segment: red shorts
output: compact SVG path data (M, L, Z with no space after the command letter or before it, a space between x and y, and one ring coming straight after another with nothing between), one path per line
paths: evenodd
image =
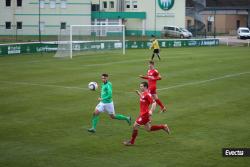
M136 120L136 123L140 125L144 125L148 123L149 121L150 123L150 116L148 115L141 115L143 116L139 116Z
M149 93L152 94L158 94L156 92L156 88L155 87L153 88L149 88Z

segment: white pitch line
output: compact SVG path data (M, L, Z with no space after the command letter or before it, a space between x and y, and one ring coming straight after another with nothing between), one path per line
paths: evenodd
M85 90L89 90L87 88L75 87L67 86L63 86L48 84L40 84L36 83L22 82L18 82L4 81L0 81L2 83L12 84L17 85L24 85L35 86L50 87L58 88L71 89Z
M105 63L95 64L91 64L83 65L85 68L85 66L89 67L96 66L101 66L105 65L120 64L125 63L136 62L148 60L149 59L138 59L134 60L126 60L113 62Z
M240 73L230 74L219 77L213 78L206 80L199 81L187 83L176 85L164 88L156 89L159 90L167 90L182 87L192 85L196 85L205 83L209 82L223 79L228 78L230 78L246 74L250 74L250 70L249 72L244 72ZM5 83L9 84L22 85L36 86L49 87L59 88L70 89L84 90L88 90L87 88L77 87L67 86L63 86L48 84L28 83L30 82L18 82L4 81L0 81L0 83ZM119 92L120 93L119 91L115 91L115 92ZM131 92L126 92L129 93L133 93Z
M220 80L226 78L230 78L246 74L250 74L250 72L241 72L243 73L238 73L225 75L220 77L213 78L206 80L199 81L187 83L177 85L164 88L156 89L159 90L166 90L176 88L187 86L192 85L196 85L205 83L217 80Z
M50 62L51 61L52 62L54 60L32 60L34 61L30 61L16 62L12 62L0 63L0 66L17 65L20 64L33 64L46 62Z
M137 59L133 60L126 60L113 62L105 63L93 64L89 64L83 65L77 68L83 67L100 66L110 65L115 64L134 62L144 61L146 60L150 60L148 59ZM12 62L0 63L0 66L14 65L19 64L33 64L47 62L51 61L52 62L56 59L50 59L48 60L36 60L30 61L16 62ZM182 57L177 56L169 56L165 58L168 59L175 59L184 58L181 56ZM174 55L182 55L182 54L186 56L187 55L191 55L191 53L186 53L182 52L184 53L174 53ZM66 59L62 59L60 60L64 60L68 61ZM74 67L73 69L75 69Z

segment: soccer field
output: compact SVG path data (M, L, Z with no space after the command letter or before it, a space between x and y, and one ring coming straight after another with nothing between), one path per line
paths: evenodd
M116 112L126 115L131 115L134 121L139 113L139 98L134 92L142 81L137 75L146 74L148 68L147 64L152 51L146 49L128 50L126 55L122 55L109 53L78 56L71 59L55 59L52 53L4 57L0 57L0 167L8 167L105 167L168 167L190 166L194 167L209 166L227 167L231 166L244 167L250 166L250 158L222 158L222 148L229 147L233 148L250 147L250 48L244 47L229 47L221 46L217 47L177 48L161 49L162 62L156 60L156 67L164 78L158 82L158 94L160 98L168 107L168 112L163 114L153 113L153 124L167 123L173 132L169 136L163 131L148 133L141 127L134 147L124 147L122 142L130 138L132 127L125 122L110 119L107 114L101 114L96 133L91 135L86 131L90 126L91 117L99 95L99 91L91 91L87 89L87 84L91 81L95 81L101 84L100 74L105 73L110 74L110 80L113 85L113 96Z

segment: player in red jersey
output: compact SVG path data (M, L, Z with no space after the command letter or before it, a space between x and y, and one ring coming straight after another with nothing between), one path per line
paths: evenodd
M160 100L158 97L156 90L157 88L156 83L157 85L157 80L161 80L161 76L157 70L155 69L154 65L154 61L150 60L152 61L149 61L149 69L147 73L147 76L139 75L140 78L146 79L148 80L149 88L149 93L151 93L154 99L159 106L160 106L161 110L159 111L164 112L166 112L167 111L165 106L164 105Z
M138 134L138 130L141 125L144 125L145 129L149 132L154 131L161 130L161 129L165 131L169 134L170 132L169 128L167 124L161 125L151 125L151 116L156 107L156 103L152 97L152 96L148 91L148 84L147 82L143 82L140 84L140 88L141 92L140 93L137 89L136 93L140 96L140 115L136 120L133 126L133 130L132 135L130 140L128 141L123 142L123 144L127 146L131 146L134 145L135 141L136 138ZM149 107L151 104L151 108L149 111Z

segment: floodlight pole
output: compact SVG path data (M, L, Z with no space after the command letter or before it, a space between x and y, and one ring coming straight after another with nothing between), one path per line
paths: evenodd
M215 17L216 13L216 9L214 9L214 39L216 36L216 28L215 23L216 25L215 21L217 21L215 19L216 15Z
M98 13L99 17L98 15L98 20L97 24L101 25L100 16L101 12L100 14L101 10L101 4L100 0L99 1L99 9ZM98 39L100 42L100 40L101 30L100 32L101 28L100 26L99 29ZM99 22L99 23L98 24L98 22Z
M156 0L155 1L155 7L154 11L155 9L155 13L154 26L154 34L156 37Z
M39 1L39 6L38 4L39 10L39 20L38 18L39 24L38 22L39 28L39 41L41 44L41 31L40 20L41 8L40 4L40 0Z
M123 47L123 55L125 55L125 46L126 48L125 39L125 25L122 25L123 37L123 45L122 43Z
M215 1L214 14L214 38L216 38L216 18L215 20L216 14L217 0L213 0Z
M72 25L70 25L70 57L72 60L73 54L73 43L72 38L73 40L72 35Z

